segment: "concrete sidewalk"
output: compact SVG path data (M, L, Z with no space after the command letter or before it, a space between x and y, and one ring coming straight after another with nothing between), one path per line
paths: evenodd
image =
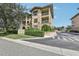
M21 44L32 47L40 49L46 51L52 52L60 55L71 56L79 56L79 51L68 49L58 47L50 46L42 44L31 42L18 40L13 40L6 38L2 38L4 39L15 42Z

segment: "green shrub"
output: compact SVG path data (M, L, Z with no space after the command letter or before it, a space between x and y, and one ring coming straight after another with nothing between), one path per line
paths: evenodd
M41 30L44 31L52 31L52 28L51 27L47 25L43 25Z
M10 34L17 34L18 31L16 30L7 30L7 32L5 33Z
M67 32L71 32L72 31L72 27L71 26L67 26L66 31Z
M33 28L25 30L25 35L29 35L33 36L42 37L44 36L44 32L37 29L34 29Z
M0 36L6 36L8 34L5 32L1 33L0 32Z

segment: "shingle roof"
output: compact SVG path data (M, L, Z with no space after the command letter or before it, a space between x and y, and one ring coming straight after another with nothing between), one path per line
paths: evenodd
M53 18L53 4L51 4L41 7L33 7L31 11L31 12L35 9L41 9L49 7L51 10L52 16Z
M41 7L34 7L30 10L33 11L35 9L41 9L49 7L51 7L51 4ZM53 8L53 7L52 6L52 8Z
M79 13L78 13L72 17L71 20L75 18L75 17L79 15Z

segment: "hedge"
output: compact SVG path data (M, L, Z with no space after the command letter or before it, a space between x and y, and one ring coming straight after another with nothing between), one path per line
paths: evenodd
M16 30L7 30L7 32L5 33L12 34L17 34L18 31Z
M33 36L42 37L44 36L44 32L37 29L27 29L29 30L25 30L25 35L29 35Z
M6 36L7 34L5 31L4 33L0 33L0 36Z

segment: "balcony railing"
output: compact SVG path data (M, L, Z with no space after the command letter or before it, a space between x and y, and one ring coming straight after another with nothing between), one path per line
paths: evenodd
M34 11L33 14L33 16L36 16L38 13L38 11Z
M43 18L42 19L42 23L49 23L49 17L45 17Z
M49 10L48 9L46 10L42 10L42 15L48 15L49 14Z
M42 20L43 25L44 23L48 23L48 20Z

